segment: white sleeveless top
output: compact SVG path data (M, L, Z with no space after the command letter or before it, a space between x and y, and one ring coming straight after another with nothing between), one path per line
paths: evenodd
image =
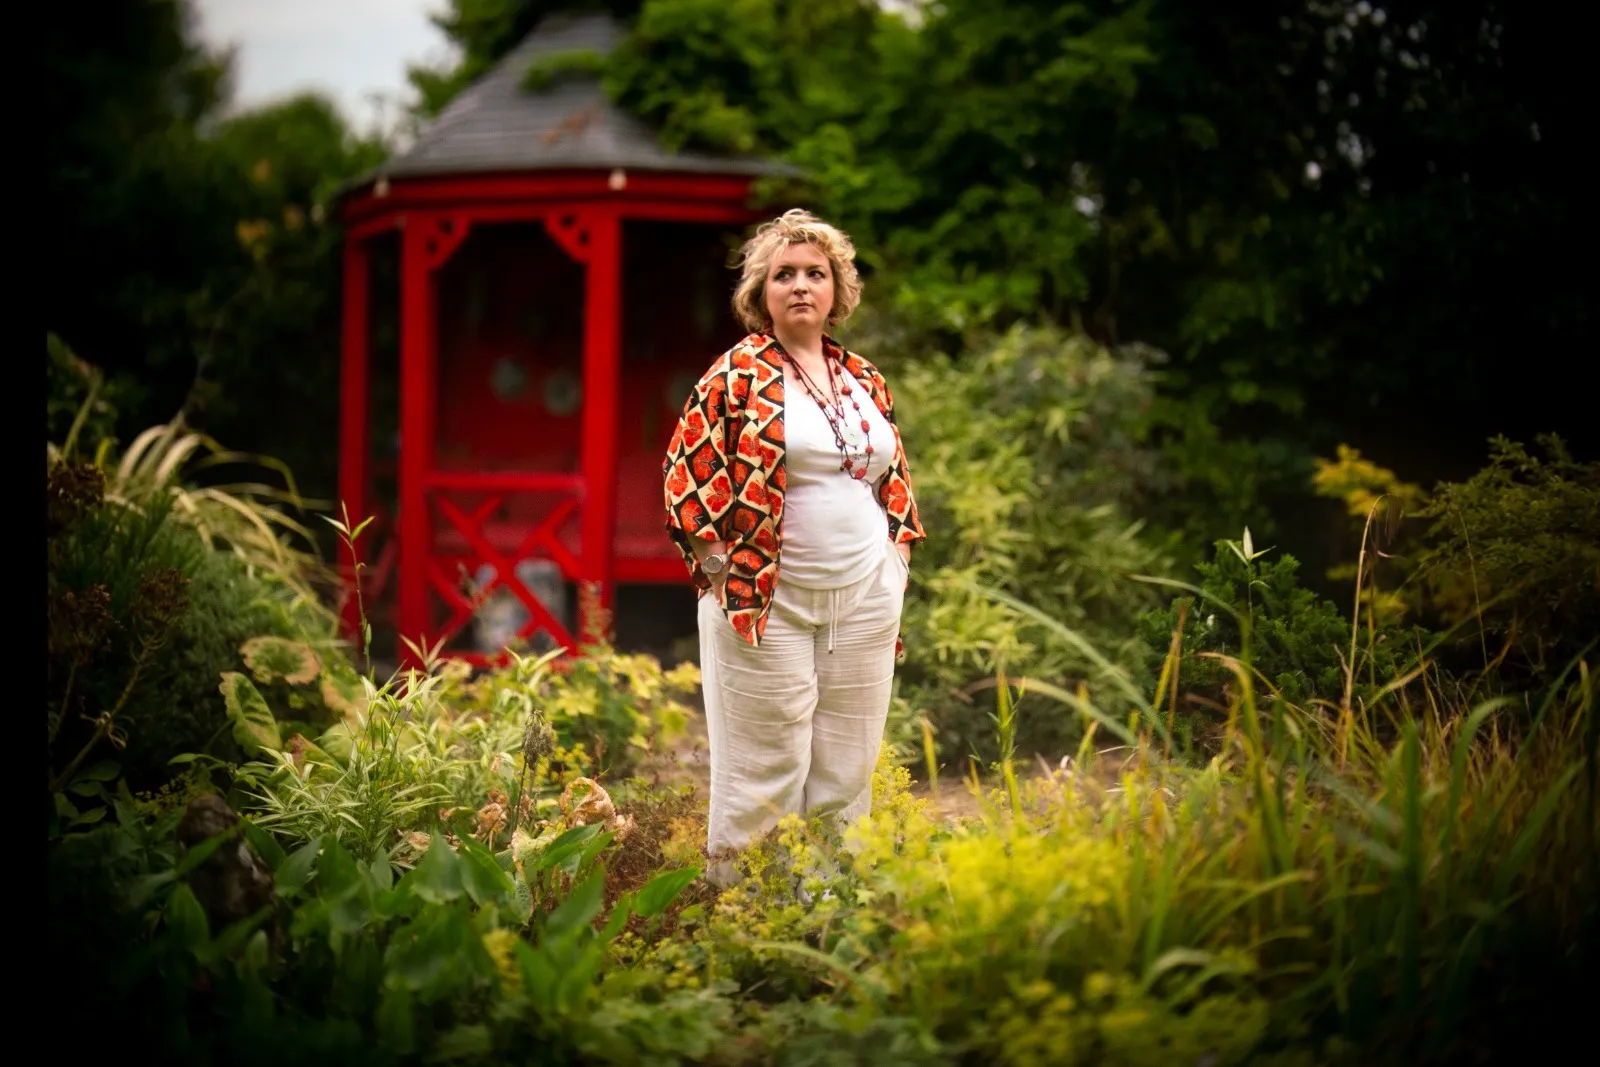
M887 516L876 496L876 484L891 467L894 451L894 434L864 386L841 370L852 383L852 396L862 405L859 415L846 398L843 410L857 427L861 418L867 419L872 453L865 478L860 480L840 469L842 457L832 429L821 407L805 388L790 377L785 383L784 428L787 463L779 582L814 589L840 589L867 578L883 559L883 542L889 537ZM858 471L864 455L861 444L849 449Z

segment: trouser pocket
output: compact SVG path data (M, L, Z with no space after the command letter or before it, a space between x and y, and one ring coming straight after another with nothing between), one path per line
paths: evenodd
M888 550L894 561L895 565L904 585L909 581L909 564L906 559L902 557L895 542L890 541Z

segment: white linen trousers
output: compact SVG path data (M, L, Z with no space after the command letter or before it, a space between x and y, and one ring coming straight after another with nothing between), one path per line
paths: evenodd
M737 635L711 592L701 596L698 615L703 696L709 737L711 769L708 850L713 860L712 880L723 884L732 877L731 863L716 861L770 830L784 814L829 815L842 827L870 810L871 782L887 715L908 566L888 538L883 539L883 560L867 577L851 585L831 590L805 588L779 580L760 648L753 647Z

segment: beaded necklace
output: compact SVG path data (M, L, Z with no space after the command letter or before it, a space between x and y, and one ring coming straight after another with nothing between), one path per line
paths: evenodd
M824 362L827 369L832 403L823 395L804 368L786 351L782 353L783 359L794 367L805 389L822 410L832 431L841 456L841 470L857 480L864 480L873 450L870 440L870 424L862 414L848 375L836 366L837 360L824 353ZM848 400L859 422L859 432L852 424L844 406ZM850 454L850 447L857 445L863 445L859 468L856 465L856 458Z

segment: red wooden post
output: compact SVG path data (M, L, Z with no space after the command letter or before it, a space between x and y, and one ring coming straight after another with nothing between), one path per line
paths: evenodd
M587 219L588 247L584 326L584 372L582 426L582 471L585 489L581 534L585 580L596 583L602 612L612 611L616 521L615 506L620 358L621 228L619 216L614 210L592 209ZM580 620L580 630L588 630L595 620Z
M369 255L365 240L349 235L344 244L341 378L339 499L353 526L366 519L368 472L369 424ZM350 584L342 614L345 633L354 640L360 637L359 601L355 594L359 581L360 546L341 546L341 556Z
M401 639L396 655L403 663L412 661L403 641L405 637L424 645L430 621L426 569L431 543L425 479L433 466L433 409L435 405L435 290L428 261L428 227L423 218L413 214L404 220L401 263L400 430L397 531L399 539L398 594L398 632Z

